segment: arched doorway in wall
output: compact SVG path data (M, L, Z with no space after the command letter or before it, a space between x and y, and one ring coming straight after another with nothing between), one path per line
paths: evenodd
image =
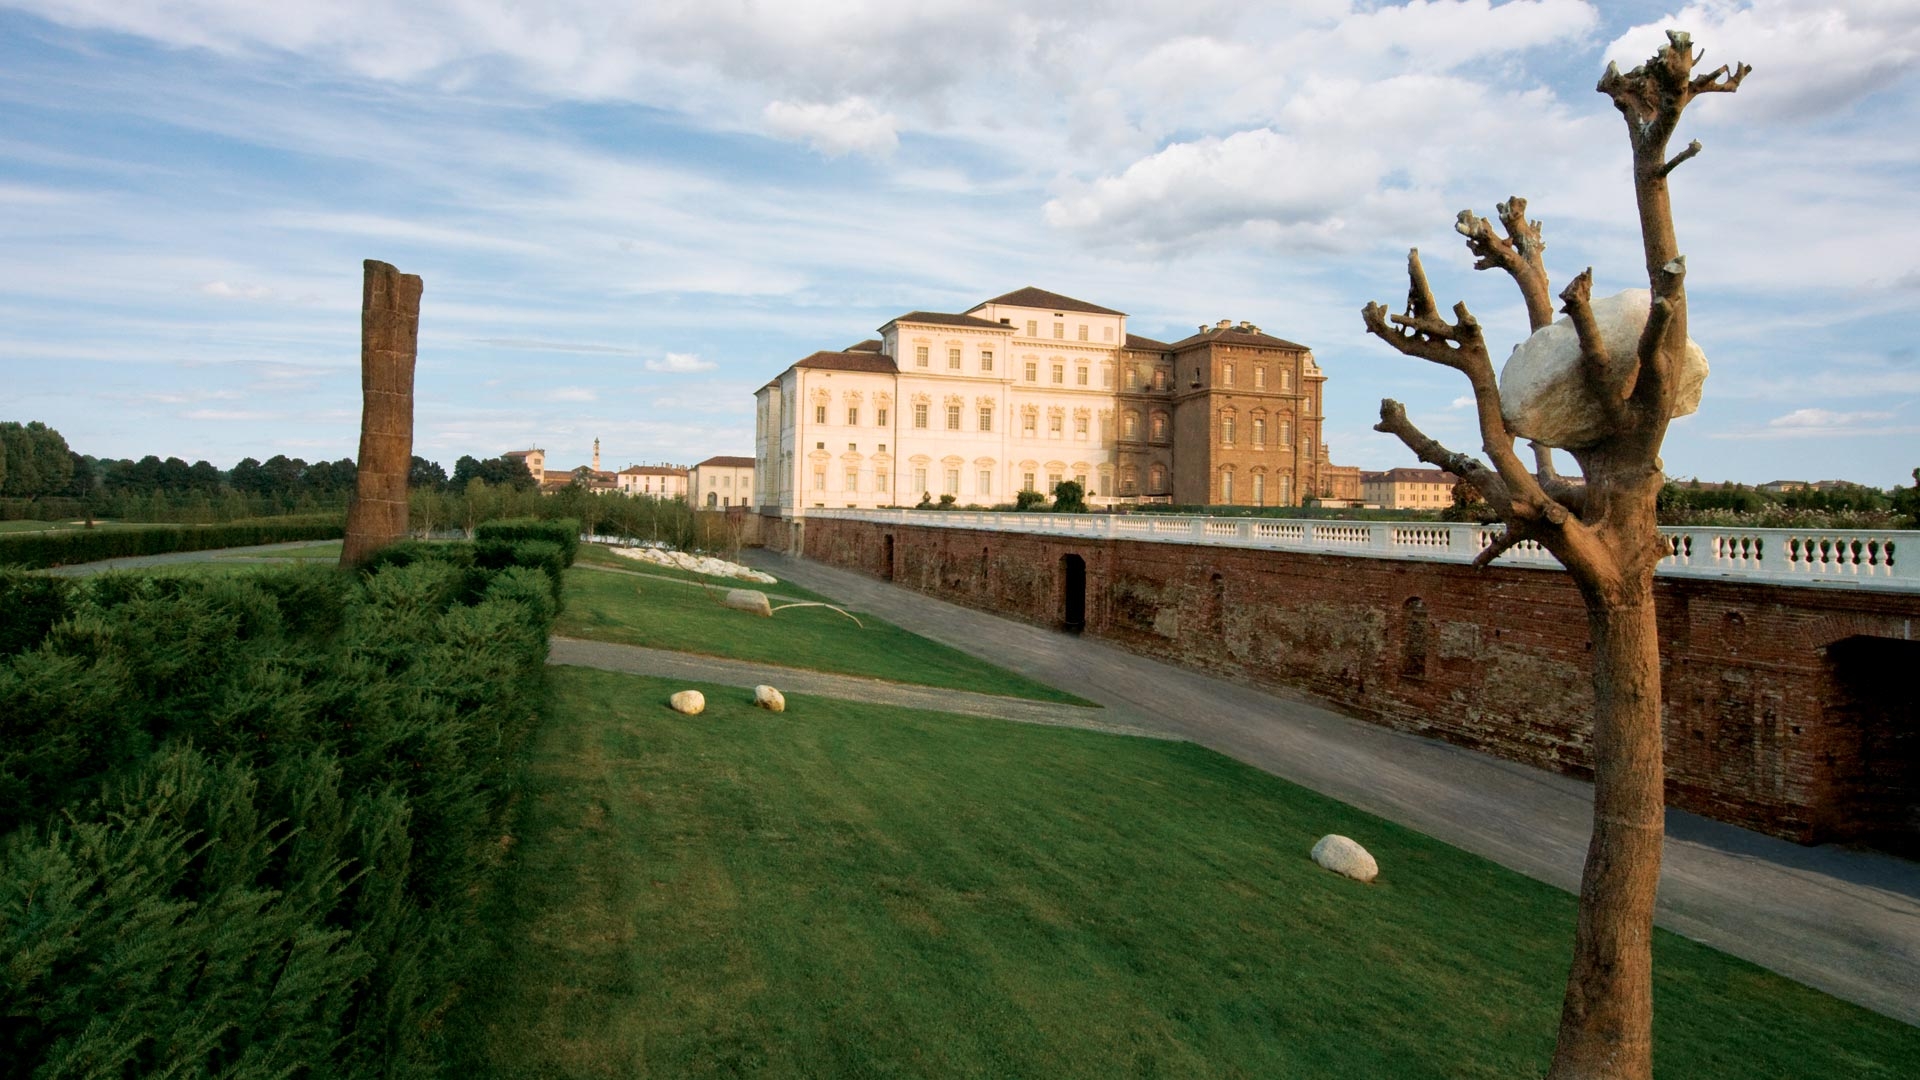
M1858 840L1911 857L1920 856L1920 692L1913 673L1920 668L1920 641L1857 634L1830 644L1825 649L1827 687L1824 691L1827 755L1836 789L1835 819L1826 831L1832 838Z
M890 581L895 580L895 538L893 534L884 534L883 541L881 576L883 580Z
M1060 562L1062 586L1062 627L1068 632L1077 633L1083 630L1085 625L1086 578L1086 564L1082 556L1075 554L1062 555Z

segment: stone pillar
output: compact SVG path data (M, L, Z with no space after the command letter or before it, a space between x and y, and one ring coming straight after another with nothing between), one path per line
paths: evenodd
M406 536L409 519L408 479L410 471L413 429L413 380L416 357L419 306L423 288L420 276L402 274L384 261L367 260L364 265L362 324L363 415L355 492L349 505L341 566L358 566L379 549Z

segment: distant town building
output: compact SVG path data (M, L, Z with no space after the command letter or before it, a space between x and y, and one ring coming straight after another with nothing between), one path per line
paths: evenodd
M517 462L526 467L536 482L545 482L545 450L537 448L527 450L509 451L501 456L506 459Z
M1453 474L1439 469L1396 468L1382 472L1362 472L1359 479L1364 503L1386 509L1443 509L1451 505L1453 488L1459 479Z
M725 508L731 506L752 505L755 458L742 456L715 456L695 464L690 475L690 490L694 506L706 508Z
M1321 438L1323 376L1306 347L1226 319L1172 345L1127 333L1125 313L1029 286L984 302L962 313L908 312L881 326L878 338L810 355L789 367L756 393L755 505L795 514L808 508L907 505L948 496L959 505L1008 503L1021 491L1051 492L1062 480L1078 481L1094 504L1152 501L1201 504L1292 505L1331 489L1335 481Z
M683 466L662 464L642 466L636 465L620 470L616 475L616 485L618 490L629 495L644 496L659 499L687 499L689 487L689 470Z

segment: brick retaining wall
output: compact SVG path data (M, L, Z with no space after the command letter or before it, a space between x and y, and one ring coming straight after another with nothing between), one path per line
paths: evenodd
M1066 607L1066 558L1077 555L1085 565L1084 631L1145 655L1263 684L1308 691L1359 717L1556 771L1587 774L1592 703L1585 608L1567 577L1554 572L1118 540L1087 539L813 518L801 530L806 557L882 576L901 584L949 600L1042 625L1061 625ZM1662 643L1669 802L1676 807L1807 842L1861 838L1903 846L1915 839L1920 788L1920 716L1911 687L1920 681L1920 595L1669 578L1655 582ZM767 521L766 545L784 551L793 539L792 522Z

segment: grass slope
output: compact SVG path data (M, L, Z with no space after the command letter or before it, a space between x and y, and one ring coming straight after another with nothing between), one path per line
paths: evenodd
M864 627L827 608L789 608L769 619L722 607L706 590L668 581L575 567L566 573L565 607L554 629L560 635L739 659L998 695L1083 705L1093 703L908 632L865 613L856 613ZM784 583L767 590L789 593Z
M791 696L784 717L753 710L742 691L708 686L708 713L689 719L665 709L668 682L576 669L555 669L553 709L534 752L509 882L489 920L498 955L452 1022L452 1072L467 1080L501 1077L1538 1077L1550 1054L1574 913L1568 895L1190 744L1172 744ZM1920 1032L1664 932L1656 939L1658 1071L1666 1077L1888 1077L1916 1075ZM1350 834L1380 857L1383 879L1367 887L1321 872L1304 854L1323 832Z

